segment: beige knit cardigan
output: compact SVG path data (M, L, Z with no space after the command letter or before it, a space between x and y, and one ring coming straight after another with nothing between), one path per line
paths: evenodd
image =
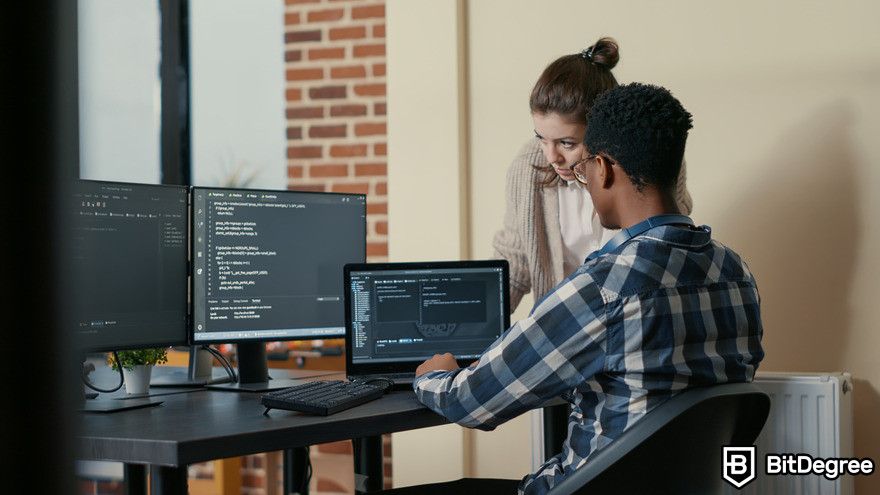
M526 293L533 292L536 301L557 285L567 274L563 273L563 244L559 220L558 191L556 187L542 187L537 184L543 172L535 169L535 166L545 166L546 162L537 139L531 138L520 150L512 162L507 173L507 201L503 228L494 235L493 242L496 257L506 259L510 266L510 303L511 311L515 310ZM676 198L679 208L685 215L692 212L692 199L686 187L686 172L684 161L677 185Z

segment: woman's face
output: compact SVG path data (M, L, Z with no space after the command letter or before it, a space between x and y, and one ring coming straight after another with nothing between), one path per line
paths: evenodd
M536 137L541 143L541 147L545 158L559 176L563 179L569 181L576 179L569 167L583 157L584 151L583 138L587 127L583 124L574 122L556 113L532 113Z

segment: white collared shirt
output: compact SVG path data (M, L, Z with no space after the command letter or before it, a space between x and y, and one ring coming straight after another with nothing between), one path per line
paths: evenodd
M563 269L566 276L571 273L581 265L588 254L598 249L616 233L603 228L596 213L591 199L583 184L576 180L569 181L561 180L558 185L559 219L563 245Z

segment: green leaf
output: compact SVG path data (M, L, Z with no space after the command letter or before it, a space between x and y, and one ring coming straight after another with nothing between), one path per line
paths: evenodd
M116 362L112 353L108 354L107 362L114 370L118 370L120 364L125 370L132 370L134 366L141 365L154 365L167 362L167 348L150 348L148 349L128 350L118 351L119 363Z

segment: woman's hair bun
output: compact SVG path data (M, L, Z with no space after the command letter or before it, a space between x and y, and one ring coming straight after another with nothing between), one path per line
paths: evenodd
M603 37L593 45L580 53L582 57L596 65L605 69L610 70L615 67L619 60L619 48L617 43L613 38L607 37Z

